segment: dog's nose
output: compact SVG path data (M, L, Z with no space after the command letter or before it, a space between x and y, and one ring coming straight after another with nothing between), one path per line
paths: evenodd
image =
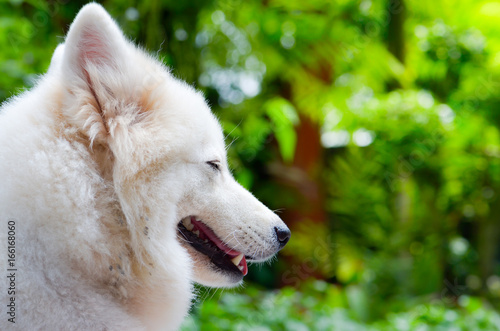
M287 228L282 228L274 227L278 241L280 245L280 248L284 247L289 240L291 236L291 233L289 229Z

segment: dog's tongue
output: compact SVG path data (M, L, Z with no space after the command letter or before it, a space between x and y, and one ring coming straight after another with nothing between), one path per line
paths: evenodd
M204 239L203 235L212 242L220 249L231 259L235 258L242 254L241 252L234 250L230 248L218 238L216 234L206 225L202 222L196 220L194 216L191 217L191 222L193 225L195 230L200 230L200 238ZM240 269L244 276L248 273L248 269L245 257L243 255L241 260L238 264L238 267L244 267L241 269Z

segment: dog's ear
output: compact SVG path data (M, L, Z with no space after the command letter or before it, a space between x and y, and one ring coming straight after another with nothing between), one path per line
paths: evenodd
M49 74L50 73L58 71L60 69L63 56L64 52L64 44L59 44L61 45L58 45L51 59L50 65L48 69Z
M137 122L141 111L141 94L146 67L141 61L140 51L126 39L118 26L104 9L99 4L91 3L81 9L71 26L66 38L60 74L66 91L64 109L68 119L83 131L90 138L91 144L95 141L109 142L109 137L113 138L120 132L127 132L130 125Z
M81 79L87 83L92 84L91 70L98 69L105 71L116 70L121 70L126 64L126 56L127 42L119 28L103 7L95 3L91 3L83 7L78 14L72 24L66 38L65 44L64 61L64 73L76 76L71 78Z

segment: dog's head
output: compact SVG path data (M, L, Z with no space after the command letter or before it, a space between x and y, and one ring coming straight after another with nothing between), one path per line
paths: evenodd
M288 228L278 217L235 181L228 168L223 134L220 126L201 94L183 82L173 77L163 65L126 40L118 27L102 7L96 4L89 4L81 10L71 27L64 45L57 48L48 74L59 75L65 89L62 98L63 118L83 136L96 154L95 161L102 169L103 178L112 183L130 234L130 246L136 257L145 265L161 264L161 258L179 252L188 253L192 261L194 281L211 286L231 286L239 283L247 272L247 261L262 261L271 257L283 247L291 236Z

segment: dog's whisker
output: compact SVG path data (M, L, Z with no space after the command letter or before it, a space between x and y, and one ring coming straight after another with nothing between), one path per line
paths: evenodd
M224 137L224 140L226 140L234 131L235 130L240 126L243 120L242 118L239 123ZM233 143L237 138L239 137L237 137L233 139ZM228 149L230 145L226 148L226 150Z

